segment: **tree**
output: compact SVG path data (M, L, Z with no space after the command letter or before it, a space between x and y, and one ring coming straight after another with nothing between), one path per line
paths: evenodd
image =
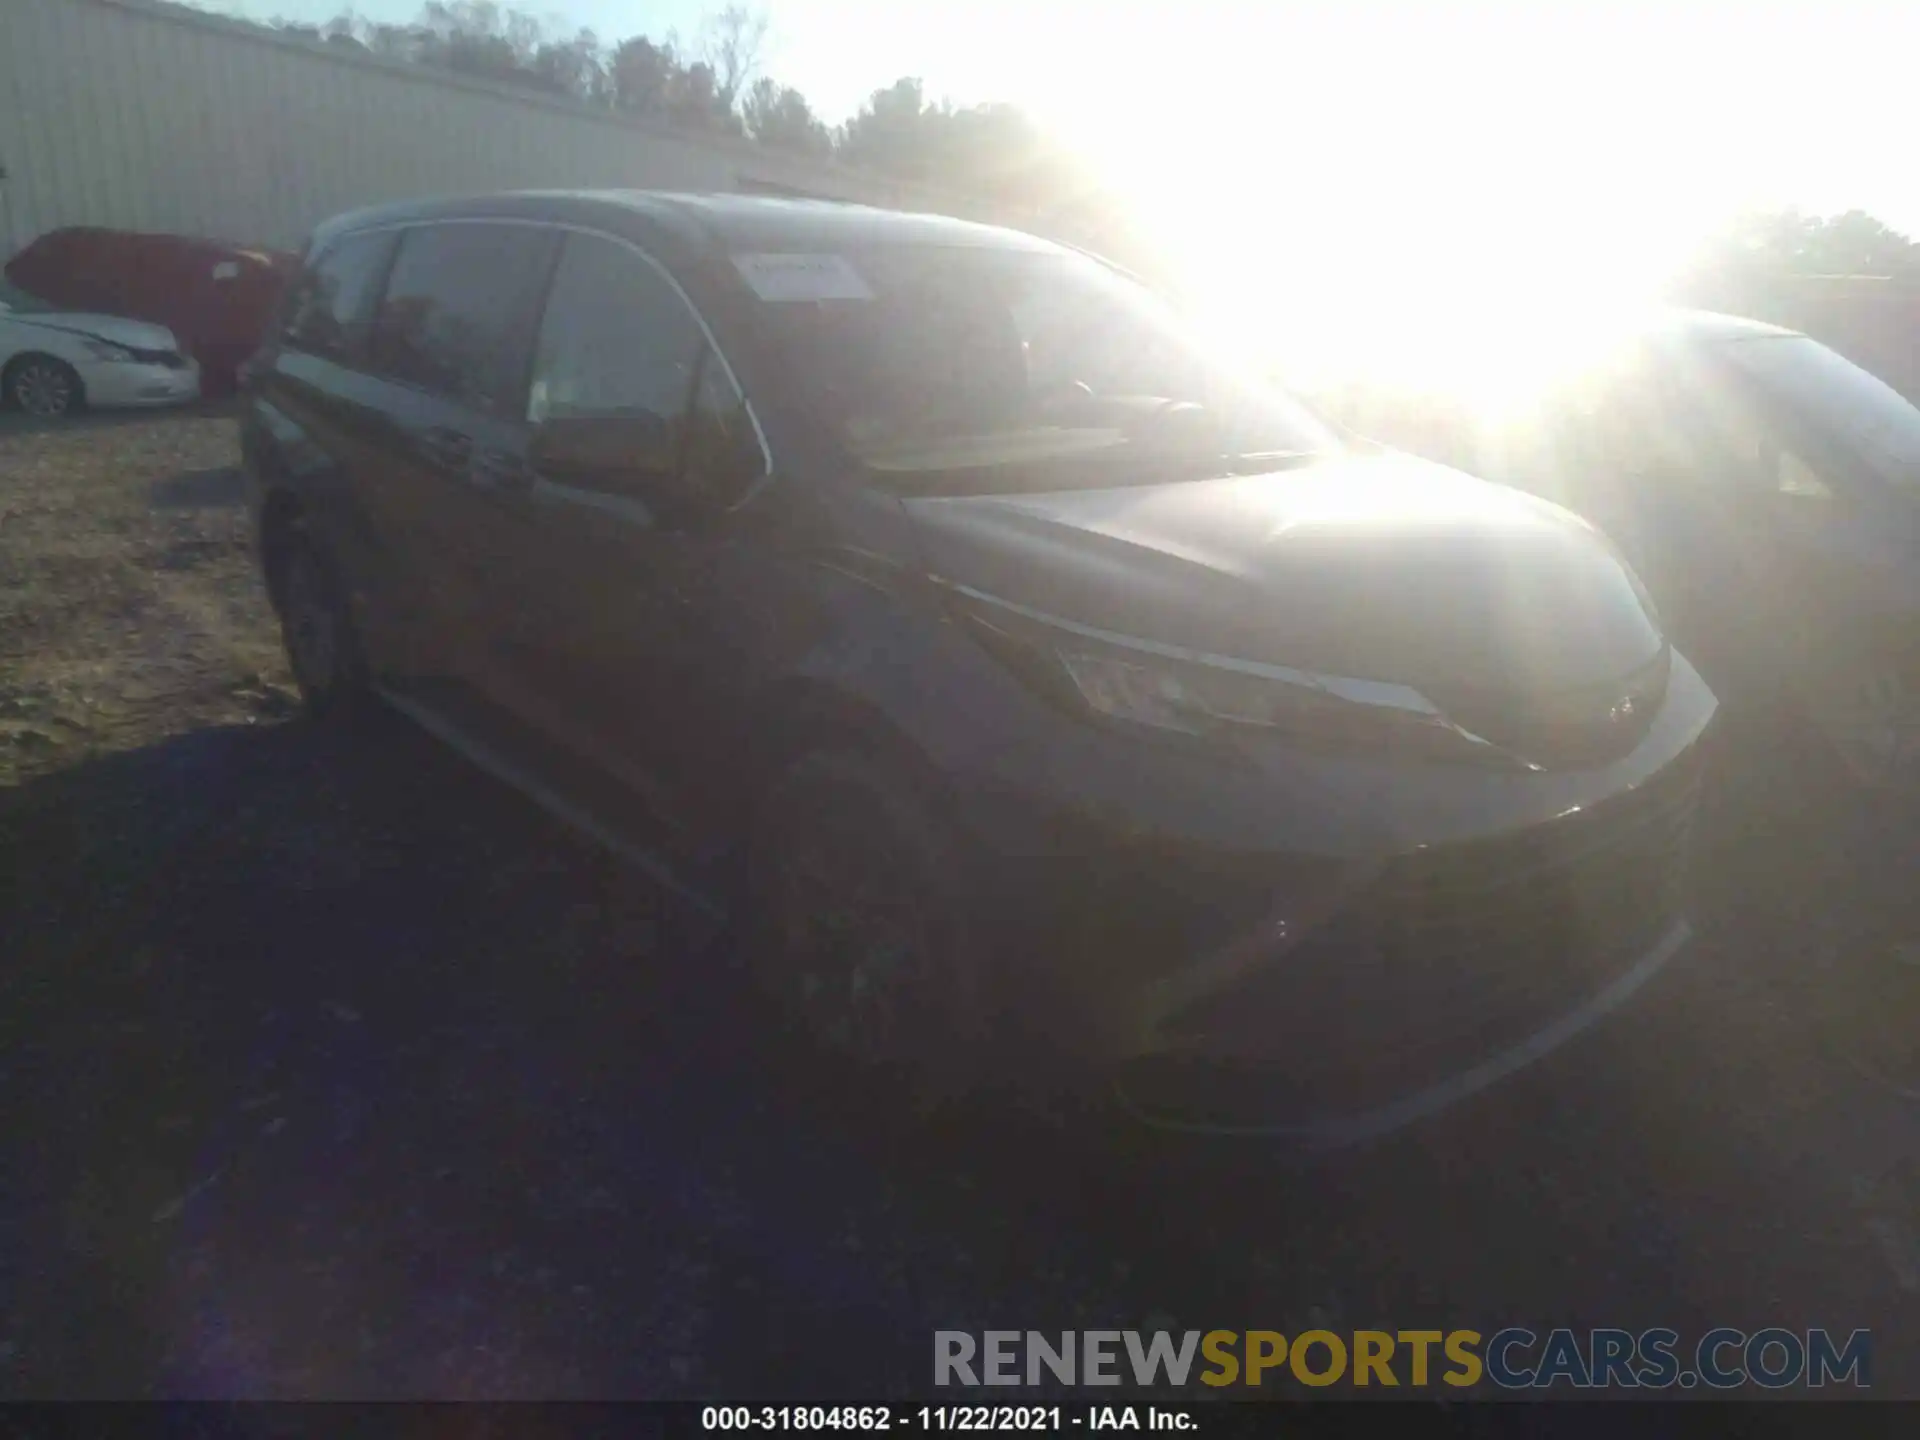
M1871 276L1920 281L1920 246L1862 210L1825 218L1790 209L1741 215L1703 245L1670 286L1673 297L1685 303L1752 314L1772 314L1777 297L1800 290L1808 276Z
M937 167L931 141L943 115L939 107L928 107L919 78L906 77L883 89L875 90L859 111L842 127L835 150L851 164L866 166L907 180L929 179Z
M278 31L407 63L427 65L539 90L700 133L745 136L760 146L817 159L829 158L976 198L1076 242L1125 254L1134 247L1118 206L1086 184L1081 168L1029 114L1009 104L962 107L926 98L921 80L906 76L876 91L837 132L823 123L800 90L759 74L770 23L756 0L732 0L703 20L693 54L683 51L675 35L628 37L608 50L588 28L563 39L526 12L496 0L424 0L413 24L375 24L346 10L323 26L274 22ZM1863 216L1840 217L1814 236L1834 253L1872 256L1906 243Z
M680 68L671 48L642 37L633 37L616 46L610 67L615 104L622 110L644 115L658 115L665 111L671 79Z
M734 3L709 16L702 27L700 57L709 67L714 77L715 96L720 108L731 111L757 73L769 26L765 12L740 3Z
M598 39L593 30L582 28L571 41L550 41L541 44L532 57L531 72L543 83L556 91L589 104L607 104L611 98L611 83Z
M458 72L498 80L526 79L539 36L538 23L516 11L503 12L493 0L426 0L418 27L428 36L428 53L421 59Z
M1920 262L1920 246L1866 213L1855 209L1820 223L1807 257L1827 273L1885 275L1914 273Z
M739 135L742 128L739 117L719 96L715 72L706 61L697 61L670 72L665 96L664 113L668 121L684 129Z
M1920 270L1920 246L1866 213L1856 210L1828 218L1811 216L1792 208L1780 211L1752 213L1741 216L1709 240L1696 264L1702 268L1753 274L1908 275Z
M1009 104L988 104L950 112L939 123L938 151L941 171L950 183L1025 211L1070 206L1084 187L1077 164L1027 112Z
M326 43L337 48L365 53L369 47L359 33L359 22L351 12L343 12L332 19L322 29Z
M1091 195L1081 165L1026 112L1006 103L957 108L947 103L927 103L920 80L905 78L873 93L860 111L841 128L837 152L847 163L880 170L903 179L934 184L996 202L1023 215L1079 207Z
M593 104L608 103L611 87L606 77L607 61L593 32L584 28L569 39L550 37L541 22L523 11L502 7L493 0L426 0L414 24L369 23L347 9L322 26L276 21L272 27L280 33L404 62L435 66L498 81L537 88Z
M833 153L833 137L827 126L817 118L803 95L792 86L784 86L767 77L760 77L747 91L740 107L746 135L760 145L816 158L825 158Z

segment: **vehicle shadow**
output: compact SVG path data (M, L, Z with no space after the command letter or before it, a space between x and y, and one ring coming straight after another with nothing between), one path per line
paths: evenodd
M0 1284L10 1296L0 1396L514 1397L840 1394L921 1387L927 1314L986 1314L999 1294L997 1267L980 1263L1009 1217L996 1207L986 1229L950 1215L956 1152L910 1155L848 1116L810 1109L790 1070L776 1070L731 982L726 936L396 719L377 715L354 729L305 722L210 729L40 778L0 796L0 1057L14 1117L0 1145ZM992 1171L959 1183L992 1192Z
M237 466L217 466L178 473L153 482L149 489L149 503L156 509L236 508L246 503L245 475Z
M209 730L54 774L0 796L0 932L8 936L0 995L11 1112L0 1175L14 1333L0 1388L12 1394L144 1394L152 1385L205 1393L568 1393L567 1374L496 1356L493 1372L469 1373L460 1325L505 1332L565 1324L551 1364L577 1364L573 1288L546 1295L533 1257L576 1202L574 1127L599 1125L606 1138L638 1102L619 1063L600 1089L595 1066L659 1046L653 1031L687 1022L648 988L654 957L699 953L647 890L402 724L378 718L359 733L305 723ZM587 1185L594 1206L627 1185Z
M1817 1157L1850 1101L1796 1016L1773 1008L1763 973L1790 962L1794 935L1715 919L1698 953L1652 988L1631 1021L1586 1038L1537 1072L1391 1143L1310 1163L1266 1145L1188 1142L1097 1122L1066 1131L1010 1106L983 1106L907 1131L880 1101L838 1100L776 1062L733 991L726 937L401 722L379 715L356 727L302 723L209 729L0 791L0 1059L12 1116L0 1141L4 1396L654 1397L813 1398L925 1393L934 1328L1497 1328L1499 1323L1736 1324L1752 1313L1860 1316L1885 1274L1850 1261L1851 1218L1822 1211ZM1827 1267L1809 1277L1770 1238L1787 1222Z

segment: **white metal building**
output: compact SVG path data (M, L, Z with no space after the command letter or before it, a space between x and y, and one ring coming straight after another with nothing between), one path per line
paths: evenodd
M507 87L273 35L223 19L138 0L0 0L0 257L53 227L80 225L175 232L253 244L294 247L317 220L344 209L400 197L509 188L591 186L716 190L769 189L881 204L953 210L954 204L877 177L775 154L743 143L697 139Z

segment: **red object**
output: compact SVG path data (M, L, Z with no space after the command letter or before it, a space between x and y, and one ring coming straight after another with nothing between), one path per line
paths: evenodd
M201 365L203 392L212 396L232 392L238 366L257 346L284 284L297 269L296 255L176 235L74 227L45 232L16 254L5 266L6 279L31 294L64 308L123 316L167 325Z

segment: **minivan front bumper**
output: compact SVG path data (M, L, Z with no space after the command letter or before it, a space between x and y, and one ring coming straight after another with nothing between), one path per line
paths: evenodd
M1218 949L1133 988L1124 1025L1111 1031L1117 1088L1130 1109L1154 1123L1226 1134L1270 1135L1312 1145L1341 1145L1371 1138L1443 1108L1530 1064L1620 1006L1684 947L1691 933L1685 913L1687 864L1706 760L1698 743L1638 786L1541 825L1493 836L1420 848L1375 864L1344 868L1310 908L1297 886L1254 923L1237 925Z
M1041 840L1000 811L989 848L1003 859L1002 876L1040 921L1021 991L1044 1017L1034 1029L1110 1071L1126 1107L1156 1125L1226 1134L1274 1136L1310 1146L1354 1144L1431 1114L1530 1064L1622 1005L1687 944L1686 874L1715 704L1690 667L1676 658L1676 683L1642 745L1615 765L1589 771L1506 775L1422 764L1378 774L1295 754L1211 788L1191 759L1134 742L1125 762L1078 725L1078 749L1104 759L1108 783L1066 801L1081 823ZM1026 795L1060 802L1073 765L1056 760Z
M1205 1061L1183 1073L1149 1062L1124 1065L1114 1076L1114 1091L1124 1107L1148 1126L1205 1134L1283 1140L1311 1148L1335 1149L1376 1139L1445 1110L1540 1060L1620 1008L1688 945L1693 933L1688 920L1674 916L1652 945L1598 990L1506 1046L1387 1098L1348 1109L1298 1111L1299 1073L1289 1072L1278 1084L1272 1070L1224 1066ZM1238 1088L1240 1105L1208 1104L1209 1089L1216 1098L1224 1084ZM1260 1118L1247 1112L1248 1100L1270 1115L1292 1112L1292 1118Z

